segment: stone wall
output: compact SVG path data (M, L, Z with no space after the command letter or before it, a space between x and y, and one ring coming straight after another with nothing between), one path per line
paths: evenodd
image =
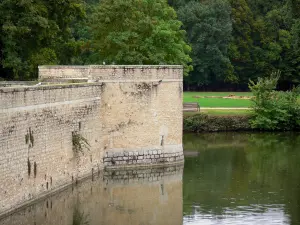
M113 167L123 165L158 163L172 162L173 158L167 159L167 156L173 157L178 156L178 161L182 153L182 87L180 82L163 82L155 87L151 82L129 83L104 83L104 91L102 97L102 102L101 113L103 125L103 131L104 135L102 139L105 153L105 165Z
M41 86L0 88L0 176L0 215L37 199L104 168L109 169L137 166L148 166L177 163L183 162L182 141L182 68L178 66L149 66L145 67L137 66L89 66L83 67L51 66L45 67L40 67L40 79L49 81L66 79L70 82L74 79L89 80L90 83L70 84L66 83Z
M173 163L183 160L182 145L182 87L183 71L182 66L39 66L39 74L41 80L56 80L65 79L71 81L78 79L89 80L90 82L101 83L103 87L101 98L101 110L102 136L100 143L103 148L104 154L104 165L111 168L122 166L147 165L152 164Z
M100 107L102 86L97 84L73 85L50 86L17 88L6 88L0 89L0 200L0 214L7 212L51 192L59 189L89 174L94 170L103 169L103 153L101 146L96 143L101 137ZM80 135L88 140L90 145L89 149L84 149L83 153L76 151L73 147L73 142L74 134Z

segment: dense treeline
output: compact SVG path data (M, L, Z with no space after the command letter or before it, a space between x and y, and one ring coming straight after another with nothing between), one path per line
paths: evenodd
M192 69L190 56L191 50L185 39L186 33L182 28L182 24L177 18L176 11L164 0L149 0L145 1L137 0L101 0L101 2L93 0L15 0L1 0L0 5L0 46L1 50L0 61L1 65L0 70L1 77L5 79L17 79L24 80L37 78L37 66L43 64L138 64L179 64L184 66L186 75Z
M279 87L287 89L300 82L300 0L168 0L113 0L84 0L1 0L0 8L0 76L5 79L17 79L22 80L35 79L37 75L37 65L44 64L183 64L187 75L185 81L185 88L191 90L247 90L249 79L255 80L259 77L265 77L275 70L282 71Z
M211 89L219 89L220 87L231 88L246 89L249 79L267 76L274 70L281 70L282 74L279 86L284 89L290 88L294 84L298 84L300 80L299 68L300 64L300 48L299 44L300 26L300 0L205 0L201 1L179 0L170 0L170 4L176 8L180 20L183 21L184 27L188 34L188 40L191 44L193 50L192 55L194 71L186 79L186 87L191 89L207 87Z

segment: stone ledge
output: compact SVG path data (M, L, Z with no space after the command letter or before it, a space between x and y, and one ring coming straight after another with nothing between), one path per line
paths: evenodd
M35 86L9 87L0 87L0 94L2 93L21 92L31 91L44 90L63 89L75 88L88 87L97 86L101 86L104 84L100 83L76 83L70 84L65 83L61 84L53 84L47 85Z
M134 166L144 166L163 165L167 164L180 163L184 162L184 158L183 151L171 152L166 152L160 149L155 149L153 150L132 151L112 152L106 152L104 159L103 157L103 161L105 168L131 167Z

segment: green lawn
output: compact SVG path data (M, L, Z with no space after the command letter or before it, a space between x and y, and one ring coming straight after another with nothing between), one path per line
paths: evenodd
M226 96L230 95L241 96L252 96L252 92L184 92L184 96L183 101L186 102L198 102L200 105L200 107L231 107L235 108L242 107L250 107L252 103L251 100L247 99L232 99L212 98L194 98L194 96L201 96L199 97L208 96Z

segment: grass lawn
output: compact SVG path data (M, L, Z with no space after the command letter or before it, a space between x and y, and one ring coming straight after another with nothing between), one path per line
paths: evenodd
M208 109L206 110L200 110L200 112L184 112L183 115L185 116L189 116L201 113L201 114L218 115L251 115L252 111L251 110L241 109L237 110L231 109L217 109L219 110L213 109Z
M200 107L230 107L234 108L243 107L250 107L252 103L251 100L247 99L232 99L212 98L194 98L194 96L200 96L198 97L209 96L226 96L230 95L239 96L252 96L252 92L184 92L183 102L198 102L200 105Z

